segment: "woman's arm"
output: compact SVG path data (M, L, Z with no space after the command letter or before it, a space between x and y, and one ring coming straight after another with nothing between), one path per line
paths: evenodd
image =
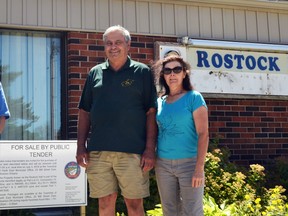
M208 125L208 112L206 107L202 106L193 112L193 116L195 123L196 131L198 135L198 149L196 166L195 171L192 178L192 187L198 187L204 185L205 180L204 177L204 171L205 159L208 147L209 138Z

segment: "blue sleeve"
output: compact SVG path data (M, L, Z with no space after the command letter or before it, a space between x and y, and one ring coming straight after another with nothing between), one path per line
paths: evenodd
M199 107L203 106L207 108L206 102L205 101L203 97L200 92L195 91L191 91L190 100L191 100L190 104L191 108L190 106L192 112L193 112L199 108Z
M0 85L0 116L5 116L6 120L7 119L10 117L10 113L8 107L5 96L2 86L1 82Z

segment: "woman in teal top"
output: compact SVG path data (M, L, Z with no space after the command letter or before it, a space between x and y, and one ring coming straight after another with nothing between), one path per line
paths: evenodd
M157 121L159 132L158 136L157 159L155 169L158 187L164 216L199 216L203 215L203 211L204 175L204 165L208 144L208 113L205 101L201 94L193 89L190 80L190 65L177 55L173 54L157 62L154 67L157 84L164 92L158 99Z

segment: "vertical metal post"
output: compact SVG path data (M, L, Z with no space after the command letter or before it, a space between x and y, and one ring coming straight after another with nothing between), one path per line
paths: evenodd
M80 216L86 216L86 206L80 206Z

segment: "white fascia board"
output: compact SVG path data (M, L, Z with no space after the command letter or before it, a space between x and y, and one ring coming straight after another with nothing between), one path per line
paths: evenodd
M198 3L208 4L219 5L238 6L245 7L249 7L264 8L274 10L272 9L281 10L287 10L288 8L288 1L282 0L178 0L177 3L185 3L183 2ZM175 2L175 0L164 0L167 2Z
M182 44L189 46L201 47L206 48L228 49L239 50L256 50L263 51L288 53L288 45L273 44L253 43L238 42L226 41L206 40L195 39L184 37L182 39Z

